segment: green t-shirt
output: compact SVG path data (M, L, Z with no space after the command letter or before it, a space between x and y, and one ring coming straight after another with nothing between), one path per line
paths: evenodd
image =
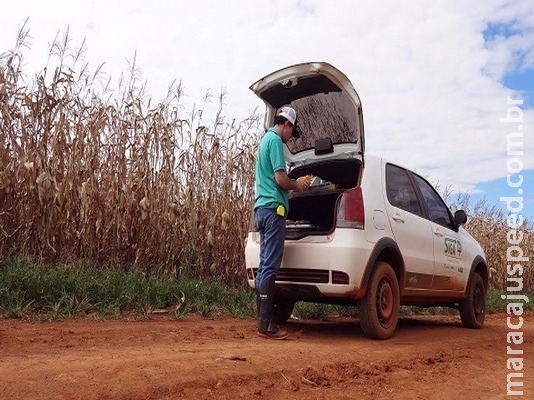
M255 186L256 194L254 208L276 208L280 205L284 205L287 214L289 207L289 199L288 192L277 185L275 178L275 172L286 169L283 148L283 143L281 138L273 128L270 128L261 139L256 157L255 172Z

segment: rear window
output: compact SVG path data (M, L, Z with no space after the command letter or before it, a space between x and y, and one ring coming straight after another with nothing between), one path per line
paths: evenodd
M360 119L358 108L348 94L343 91L325 76L316 74L309 76L305 76L298 78L297 82L290 82L286 85L281 83L273 86L262 94L263 99L273 106L279 108L288 103L297 111L298 123L301 133L301 138L288 140L287 147L293 154L309 149L314 149L316 139L330 138L333 144L346 143L356 143L362 132L363 128L360 124Z
M343 143L356 143L359 134L358 115L353 103L347 94L343 92L332 92L328 93L320 93L292 101L291 106L297 111L298 119L298 124L301 134L301 138L288 141L287 145L290 151L294 153L313 148L317 139L330 138L334 144Z

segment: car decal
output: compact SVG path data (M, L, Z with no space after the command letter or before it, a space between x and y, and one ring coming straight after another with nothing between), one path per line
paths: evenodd
M406 272L405 278L406 276L407 287L416 288L430 288L433 278L433 274L427 274L412 272Z
M452 237L448 237L446 236L444 240L444 252L447 257L451 257L459 259L461 258L462 250L462 246L460 240L456 238Z

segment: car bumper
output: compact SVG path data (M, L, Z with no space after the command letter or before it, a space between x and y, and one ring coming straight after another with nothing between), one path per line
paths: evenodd
M295 241L286 241L283 259L277 278L277 286L287 291L293 286L297 292L306 291L306 287L319 296L334 297L346 297L357 298L366 265L374 244L365 239L363 230L337 228L334 233L328 236L311 236ZM245 250L245 259L249 286L254 288L254 278L259 262L259 241L257 233L249 233Z

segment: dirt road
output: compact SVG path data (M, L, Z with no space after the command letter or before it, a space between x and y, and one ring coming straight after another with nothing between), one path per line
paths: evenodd
M291 321L285 326L292 336L287 341L270 341L257 337L254 320L186 318L182 320L169 320L161 317L137 322L80 320L37 324L13 320L0 320L0 399L84 399L294 399L506 399L506 332L506 315L489 315L483 330L468 330L460 326L459 317L441 316L424 316L402 318L394 338L386 341L375 341L364 338L356 320L336 319L328 321ZM525 342L520 346L525 354L523 398L534 399L534 314L528 314L523 327Z

